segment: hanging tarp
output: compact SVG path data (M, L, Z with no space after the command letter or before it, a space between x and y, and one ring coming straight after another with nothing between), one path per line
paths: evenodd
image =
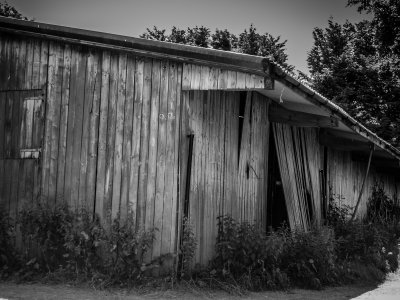
M304 128L299 128L283 124L274 123L273 128L278 160L284 192L289 221L291 228L307 230L313 223L319 224L321 219L320 214L320 186L319 182L320 156L318 138L316 129Z

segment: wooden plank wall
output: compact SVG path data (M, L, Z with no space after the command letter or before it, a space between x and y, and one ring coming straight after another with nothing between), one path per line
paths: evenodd
M18 210L22 207L33 202L39 196L41 167L39 159L21 159L26 153L21 154L21 149L40 148L42 137L42 124L44 108L42 106L42 90L47 80L48 52L48 42L25 38L21 39L16 39L1 32L0 37L0 207L12 217L16 216Z
M182 65L171 61L139 57L123 52L113 52L58 42L12 37L1 33L0 39L0 204L15 215L24 202L18 193L29 194L29 190L35 190L32 195L41 193L42 199L53 205L65 202L74 207L84 207L100 215L108 227L112 219L120 215L125 218L129 207L139 227L149 229L157 226L156 239L150 259L166 253L176 252L178 197L178 159L180 132L180 110ZM43 86L46 99L44 130L33 130L23 110L29 107L23 104L23 95L17 90L21 89L41 94ZM27 144L16 145L21 141L26 142L26 133L22 139L6 128L21 128L21 126L37 138L43 139L41 160L21 160L17 156L5 159L3 154L11 149L18 154L19 148L25 148ZM43 111L38 111L34 104L35 121ZM34 177L29 172L23 168L35 169ZM13 176L8 176L11 169Z
M213 67L184 63L183 66L182 90L242 90L265 89L265 81L263 76L236 71L226 70Z
M138 57L122 52L111 52L70 45L62 45L51 42L49 50L49 76L47 122L43 155L43 196L56 203L64 201L75 207L83 206L101 216L107 226L117 217L125 218L129 208L139 228L158 228L153 249L152 258L175 250L175 237L177 198L177 185L180 97L182 67L172 62Z
M354 209L357 201L362 184L363 179L365 175L367 167L367 162L353 161L351 154L351 152L336 150L328 148L328 185L330 188L330 196L334 198L340 205L347 205ZM398 177L382 174L375 171L373 166L371 166L369 174L367 178L362 196L360 205L358 209L357 216L362 218L366 213L368 199L371 195L374 184L378 181L383 183L386 193L395 200L398 200L400 188L400 181Z
M194 134L193 156L190 176L191 180L189 200L189 218L194 228L198 245L195 262L205 265L213 255L217 233L217 217L221 215L230 215L238 220L265 224L266 203L268 144L269 129L268 112L269 100L257 93L248 93L246 101L241 142L239 146L239 112L240 98L238 92L212 91L205 92L199 91L183 92L187 110L188 127L187 132ZM187 160L188 153L182 153L182 161ZM184 186L181 186L181 195L184 196Z

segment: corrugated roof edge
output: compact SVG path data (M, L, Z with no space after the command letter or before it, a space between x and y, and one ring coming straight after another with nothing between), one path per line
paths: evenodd
M385 150L395 157L396 159L400 160L400 150L391 145L390 143L384 140L377 135L351 116L345 110L310 87L306 84L296 79L280 65L273 63L273 72L276 76L276 79L284 80L288 85L293 87L299 90L305 94L309 100L314 100L314 102L327 108L331 111L333 115L340 118L342 122L351 128L356 132L362 136L370 141L377 146Z
M283 80L289 85L305 94L309 100L315 104L324 106L356 132L400 160L400 150L394 147L386 141L382 139L348 114L346 111L305 84L296 79L281 66L275 63L271 63L267 58L245 54L172 43L156 41L88 30L30 21L21 20L4 17L0 17L0 31L22 33L20 34L37 35L50 39L60 39L64 41L106 48L113 46L123 50L131 50L138 53L153 53L153 56L169 58L180 60L181 57L186 61L196 63L201 63L216 64L222 67L230 68L269 76L272 75L279 80Z
M132 51L138 54L149 55L154 57L167 58L195 63L212 64L228 67L245 72L249 72L261 75L266 75L270 73L269 67L270 67L269 61L263 57L212 49L205 48L168 42L164 42L126 36L94 31L36 22L0 17L0 30L7 32L11 32L34 36L40 36L44 38L51 39L61 40L78 44L83 44L91 46L121 50Z

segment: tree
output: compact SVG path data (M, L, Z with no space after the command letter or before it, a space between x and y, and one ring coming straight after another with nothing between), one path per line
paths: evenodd
M285 51L286 41L280 41L280 36L274 37L268 33L262 35L258 33L255 27L251 24L249 30L245 29L238 37L231 33L226 29L222 30L216 29L212 35L209 28L203 26L199 27L189 28L185 31L172 26L171 34L165 35L165 29L161 30L154 26L152 30L147 28L145 33L139 37L182 44L187 44L196 46L221 50L238 52L253 55L257 55L269 58L271 61L279 64L289 71L293 71L295 68L287 63L288 56Z
M28 19L19 12L18 13L17 9L12 6L11 6L6 2L4 3L0 3L0 16L15 18L15 19L28 20Z
M371 23L375 31L375 41L381 54L387 54L392 53L396 55L400 55L400 2L397 0L348 0L348 6L357 6L358 11L373 14L373 18Z
M393 32L391 37L377 33L383 28L382 21L376 21L376 14L372 21L364 21L354 24L347 22L342 25L329 20L327 29L315 28L313 32L314 44L308 55L307 61L312 79L312 85L318 92L335 101L368 127L382 137L396 146L400 145L400 59L396 46L398 32ZM390 1L360 1L355 0L349 1L350 5L384 2L385 3ZM366 10L368 6L360 6L359 10ZM373 13L372 9L366 11Z

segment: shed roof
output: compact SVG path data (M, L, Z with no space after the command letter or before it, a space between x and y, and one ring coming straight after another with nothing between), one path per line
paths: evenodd
M368 144L374 144L379 150L379 155L383 158L395 159L398 161L392 167L399 167L400 151L389 143L378 136L356 120L340 107L288 73L285 69L277 64L270 62L267 58L263 57L179 44L149 40L145 39L87 30L29 21L0 17L0 32L5 32L22 35L34 36L47 39L56 40L108 49L127 51L140 55L206 65L260 75L273 77L276 83L273 89L266 89L260 92L276 101L289 110L301 112L310 112L317 115L339 118L339 127L335 130L330 130L331 136L351 142L362 152L368 151Z

